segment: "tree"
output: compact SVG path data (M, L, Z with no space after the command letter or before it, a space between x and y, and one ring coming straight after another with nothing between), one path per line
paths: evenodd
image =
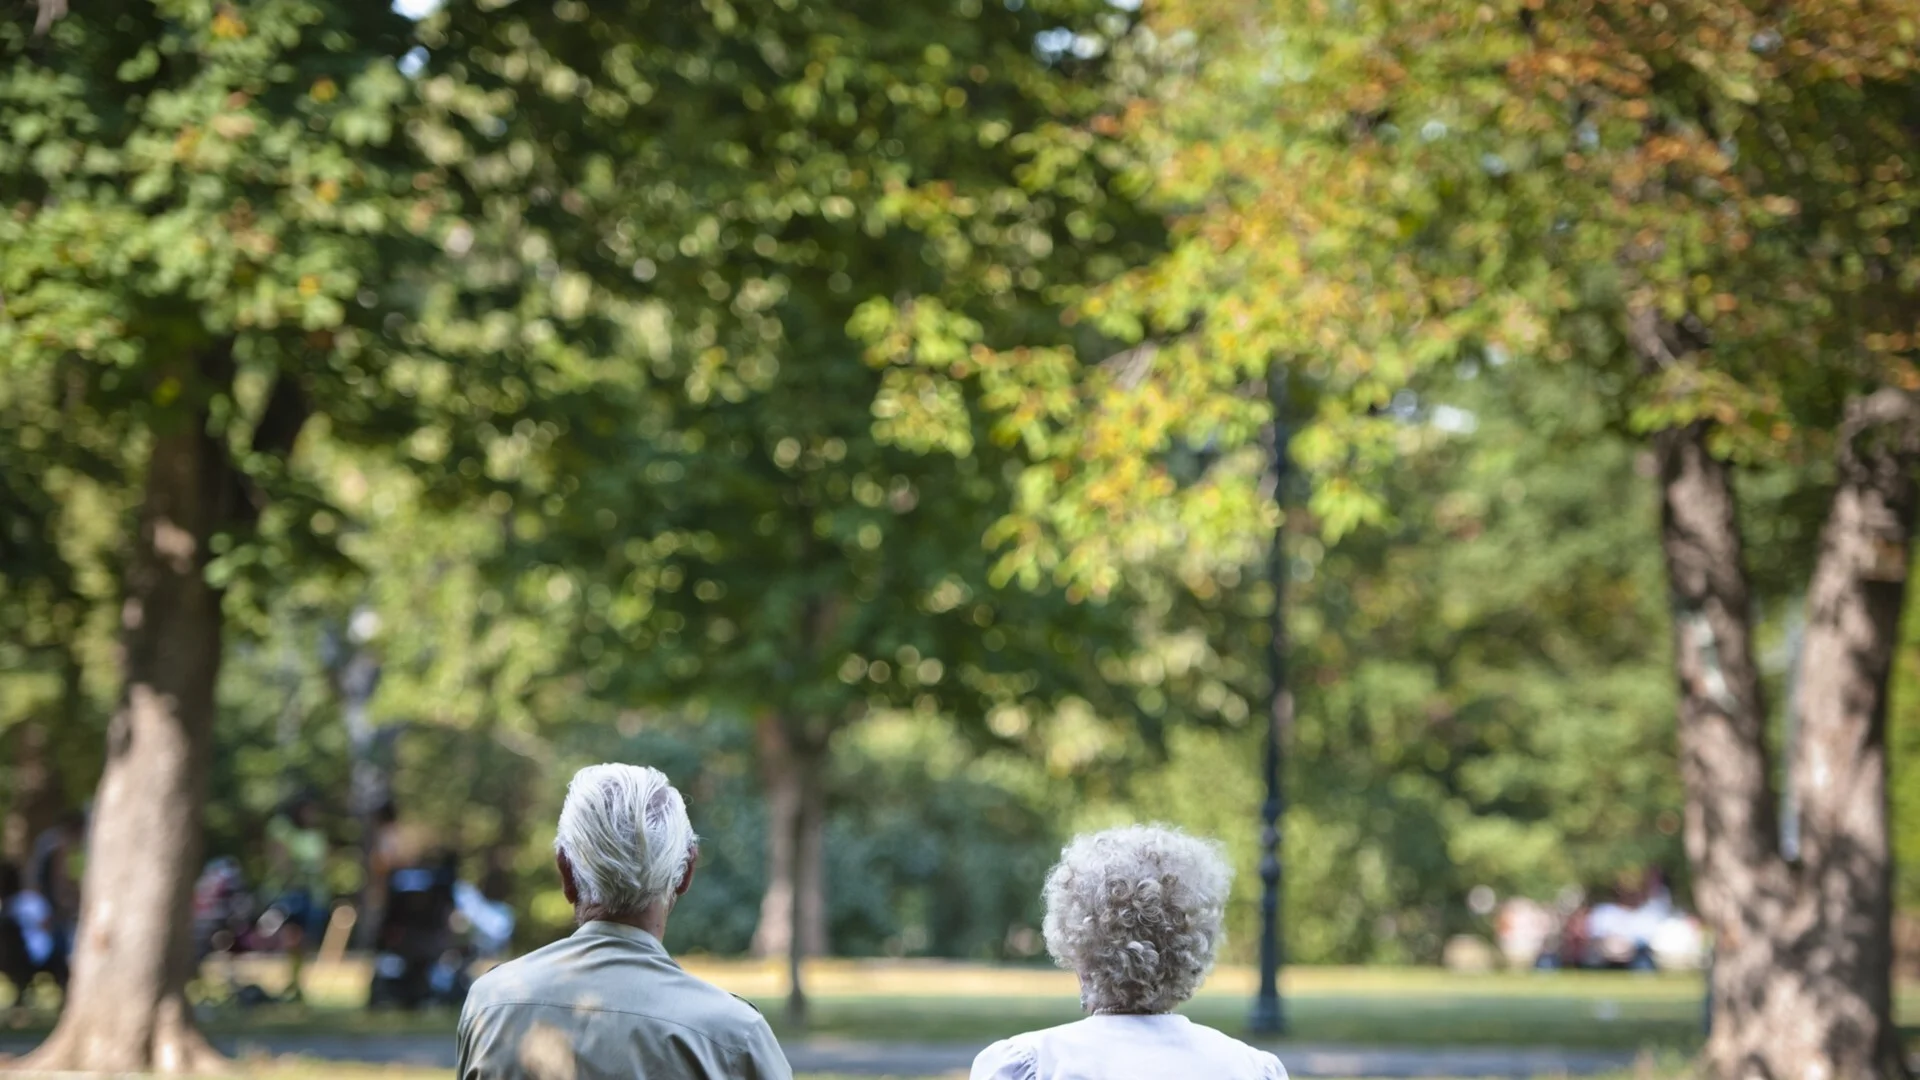
M1180 220L1176 252L1090 299L1080 310L1144 341L1133 362L1097 367L1067 357L1039 375L1010 363L999 367L1024 411L1063 466L1016 512L1010 560L1068 567L1107 567L1126 526L1179 543L1211 526L1244 532L1255 516L1205 517L1209 507L1250 505L1245 472L1178 489L1163 464L1179 441L1208 440L1226 461L1251 439L1263 404L1249 391L1269 363L1286 363L1316 390L1314 422L1297 445L1316 482L1310 508L1329 537L1392 516L1371 481L1391 443L1392 396L1461 361L1508 362L1508 379L1539 363L1580 363L1599 374L1624 426L1650 437L1660 479L1695 897L1718 938L1714 1032L1705 1057L1714 1074L1901 1075L1890 1012L1884 699L1910 544L1911 247L1911 68L1890 12L1797 5L1572 3L1507 10L1437 0L1410 5L1167 5L1148 50L1163 60L1132 130L1157 165L1158 194ZM1735 474L1746 467L1825 459L1836 474L1819 550L1793 571L1809 583L1808 678L1802 679L1794 789L1804 816L1798 857L1780 851Z
M1431 377L1393 402L1393 458L1371 482L1393 519L1324 544L1309 520L1291 545L1288 609L1296 715L1289 740L1285 847L1288 955L1305 963L1438 963L1450 935L1492 931L1467 903L1476 886L1552 903L1569 885L1599 892L1653 866L1686 888L1681 784L1673 762L1673 698L1664 675L1666 622L1656 507L1645 497L1651 454L1614 427L1614 407L1591 372L1573 366L1509 379L1502 368L1466 366L1454 378ZM1246 881L1257 881L1259 774L1254 767L1264 730L1173 731L1165 766L1136 760L1127 793L1076 799L1057 810L1077 827L1147 811L1227 841ZM1249 962L1258 942L1256 889L1239 891L1229 909L1228 944ZM1219 633L1244 666L1259 670L1262 635ZM1226 588L1256 627L1271 600L1257 585Z
M1715 1014L1706 1063L1718 1075L1805 1071L1844 1076L1905 1075L1891 1014L1891 849L1888 826L1886 695L1912 544L1911 364L1903 357L1912 252L1906 194L1893 176L1915 153L1906 119L1911 74L1869 24L1812 6L1777 12L1721 4L1649 12L1601 4L1590 23L1534 27L1541 82L1516 65L1521 90L1558 89L1590 110L1593 164L1653 209L1612 215L1612 225L1665 223L1659 234L1598 231L1593 237L1621 268L1612 321L1642 406L1635 423L1652 434L1662 495L1662 541L1672 595L1683 776L1689 791L1688 843L1699 905L1716 932ZM1800 812L1797 849L1782 845L1755 644L1754 596L1731 465L1767 460L1769 444L1830 459L1835 476L1807 583L1807 622L1789 789ZM1617 79L1582 75L1580 64L1613 65Z
M395 109L411 92L394 63L408 43L408 22L378 6L357 9L290 0L252 6L93 4L35 26L11 14L0 25L0 121L9 133L0 160L10 210L0 222L0 344L7 380L43 384L53 376L103 434L123 430L135 456L131 520L121 533L119 628L123 686L108 731L105 769L97 789L71 995L57 1030L30 1062L53 1069L196 1071L216 1056L195 1030L184 988L193 968L187 909L197 865L227 603L297 555L327 546L311 526L317 506L287 465L302 432L317 416L374 437L405 430L404 366L383 345L382 319L416 302L423 287L396 283L444 223L410 144L395 137Z
M758 946L799 956L825 947L821 843L826 755L838 730L883 706L982 718L990 708L1105 692L1097 642L1125 642L1127 612L997 591L979 542L1002 499L1005 452L972 427L966 394L931 395L880 346L896 295L917 297L917 320L975 328L999 344L1062 339L1057 289L1116 268L1157 226L1108 189L1114 172L1083 125L1106 104L1096 64L1061 53L1036 56L1031 42L1060 21L1091 27L1127 17L1093 4L988 5L962 0L933 6L716 4L701 19L668 18L656 3L501 13L453 8L426 25L428 86L456 76L523 102L497 139L505 154L477 158L465 179L491 203L487 218L549 256L554 287L618 326L599 378L533 403L526 420L559 433L527 468L565 479L518 557L553 568L557 589L575 597L590 686L619 701L663 703L697 695L756 724L769 804L769 873ZM542 151L535 134L565 124L569 149Z

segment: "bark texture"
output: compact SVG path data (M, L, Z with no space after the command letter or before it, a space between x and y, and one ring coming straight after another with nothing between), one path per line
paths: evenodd
M188 933L191 889L200 858L202 810L207 779L215 687L221 655L220 595L204 580L208 541L220 520L229 483L223 454L199 415L154 435L135 544L130 554L121 619L125 680L122 697L110 724L105 767L96 796L69 1000L50 1039L24 1063L27 1069L183 1073L217 1068L221 1060L195 1028L184 990L194 962Z
M1907 394L1887 389L1852 403L1839 435L1836 488L1808 593L1808 619L1799 702L1801 737L1790 781L1801 809L1801 842L1796 876L1806 932L1791 942L1795 991L1821 1020L1792 1027L1792 1037L1775 1036L1796 1059L1778 1063L1801 1077L1828 1070L1833 1077L1906 1076L1892 1014L1892 864L1886 728L1887 691L1906 593L1917 499L1913 471L1920 443L1920 403Z
M266 497L234 466L222 437L210 433L210 398L229 387L233 373L232 342L217 340L172 373L183 393L155 422L135 537L127 556L121 616L123 691L108 730L105 765L94 800L79 926L66 1005L51 1037L22 1064L32 1071L199 1073L222 1070L224 1061L195 1027L184 989L194 970L190 893L201 862L203 812L210 764L215 693L222 653L222 596L205 578L211 539L219 529L254 525ZM276 382L250 441L253 452L284 457L290 451L310 411L297 383L283 377Z
M1654 439L1662 492L1662 543L1673 599L1681 765L1688 798L1685 840L1694 873L1696 903L1715 936L1712 1028L1703 1057L1707 1072L1723 1080L1850 1080L1905 1076L1891 1021L1890 864L1886 814L1885 691L1904 589L1914 503L1910 425L1895 414L1904 397L1856 403L1840 442L1840 479L1810 587L1794 784L1800 799L1802 859L1792 864L1781 855L1763 701L1752 641L1753 617L1731 472L1708 451L1705 424L1661 431Z

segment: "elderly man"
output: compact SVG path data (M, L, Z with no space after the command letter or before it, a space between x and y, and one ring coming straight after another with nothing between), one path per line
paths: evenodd
M669 914L693 878L698 845L680 794L653 768L608 764L580 769L569 785L555 841L558 875L579 926L574 934L487 973L475 983L459 1021L458 1080L597 1080L614 1077L671 1080L791 1080L790 1069L765 1020L750 1005L678 968L661 943Z

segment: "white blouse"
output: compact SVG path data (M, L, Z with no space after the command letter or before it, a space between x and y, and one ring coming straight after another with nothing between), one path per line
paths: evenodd
M1067 1025L1026 1033L990 1045L975 1058L970 1080L1287 1080L1287 1072L1274 1055L1257 1049L1178 1014L1151 1015L1095 1015Z

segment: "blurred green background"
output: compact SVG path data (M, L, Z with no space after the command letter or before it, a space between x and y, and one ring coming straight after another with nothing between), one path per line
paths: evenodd
M165 612L139 607L166 553L168 497L204 507L185 581L220 663L210 731L204 854L270 878L268 823L299 798L316 802L334 899L359 899L377 803L517 915L516 949L551 941L572 922L550 865L554 817L573 769L609 759L660 766L685 793L702 843L700 878L667 943L708 963L781 951L783 883L823 898L809 945L839 958L945 959L1044 968L1039 883L1067 837L1119 821L1165 821L1223 840L1237 867L1222 977L1237 988L1258 946L1261 775L1276 605L1284 604L1293 716L1284 741L1283 925L1290 964L1392 966L1404 1027L1308 985L1302 1022L1335 1036L1691 1046L1699 982L1685 975L1634 984L1654 1015L1595 1019L1583 988L1537 1023L1514 976L1505 1020L1420 1010L1422 967L1478 967L1502 900L1575 907L1659 871L1692 906L1655 438L1683 430L1732 467L1769 753L1786 758L1789 691L1851 400L1920 386L1911 51L1877 20L1809 7L1787 31L1841 50L1814 63L1744 4L1672 7L1579 3L1540 31L1539 5L1114 2L1043 0L365 5L39 2L0 8L0 851L14 863L95 792L121 687ZM1920 618L1905 605L1887 709L1898 964L1920 965ZM1060 995L943 1019L846 992L822 1005L822 1026L971 1038L1062 1010ZM817 866L779 850L798 834L820 838ZM1905 532L1883 580L1905 580Z

